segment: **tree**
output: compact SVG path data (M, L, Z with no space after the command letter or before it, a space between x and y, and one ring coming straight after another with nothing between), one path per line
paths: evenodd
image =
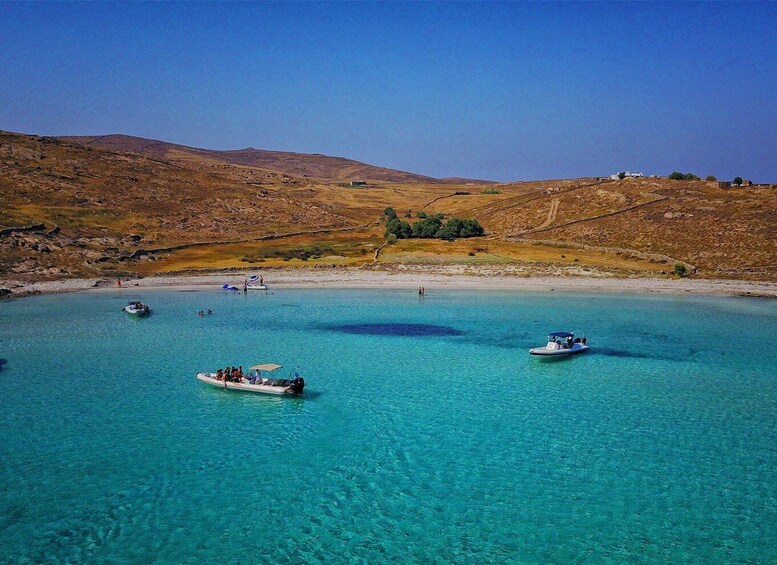
M388 237L392 235L399 239L408 238L412 236L412 229L408 223L397 218L393 218L387 222L384 235Z
M690 173L685 173L685 174L675 171L669 175L669 179L674 180L700 180L700 178L694 174Z
M744 181L743 180L741 177L738 176L733 179L733 184L737 186L741 186Z
M626 175L625 172L621 172L617 175L620 180L622 180L624 179Z
M436 215L416 222L412 226L412 237L423 238L434 238L442 225L441 219Z
M384 214L388 220L397 219L397 215L394 209L390 207L386 207L384 211Z
M425 219L429 216L425 213L426 212L421 211L417 212L416 217L420 219Z
M675 263L674 268L674 274L678 276L679 277L683 277L686 275L687 269L686 265L683 263L677 262L679 263Z
M460 236L460 233L464 225L464 222L458 218L452 217L440 228L436 234L436 237L443 239L450 240L454 239Z
M460 231L460 237L473 237L482 236L484 233L484 228L480 225L478 221L474 219L468 219L463 221L463 225Z
M705 180L708 181L717 181L717 179L716 177L712 175L708 175Z

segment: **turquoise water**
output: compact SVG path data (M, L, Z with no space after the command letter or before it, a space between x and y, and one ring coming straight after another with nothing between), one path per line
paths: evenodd
M0 303L0 504L0 562L214 563L409 562L777 563L777 302L757 299L447 291L429 290L422 300L412 291L280 290L271 295L211 292L146 291L47 296ZM196 381L195 372L229 364L277 362L306 376L306 398L278 398L221 391ZM543 344L546 331L555 329L584 330L593 348L591 354L549 363L528 357L527 348ZM119 311L129 298L149 302L154 310L148 319L133 319ZM204 308L213 308L213 316L196 316Z

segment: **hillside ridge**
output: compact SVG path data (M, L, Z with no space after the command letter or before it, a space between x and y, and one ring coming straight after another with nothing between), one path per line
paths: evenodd
M492 182L455 177L440 179L415 173L373 165L344 157L288 151L267 150L250 147L238 149L218 150L201 148L124 134L108 134L96 136L61 136L57 139L112 151L132 152L155 158L179 162L189 162L194 158L214 162L245 167L253 167L276 173L324 181L347 182L353 181L440 184L459 184L468 182L482 184Z

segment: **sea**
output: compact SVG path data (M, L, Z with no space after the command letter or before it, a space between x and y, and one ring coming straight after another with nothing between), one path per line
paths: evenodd
M745 297L455 290L428 288L422 298L414 289L274 289L267 293L130 289L30 297L0 302L0 563L777 563L777 301ZM307 384L304 397L276 397L222 390L197 381L195 373L226 365L283 364L280 375L302 374ZM543 361L528 355L528 348L545 345L547 333L559 329L586 336L591 352L557 361ZM121 310L130 299L150 304L151 316L137 320Z

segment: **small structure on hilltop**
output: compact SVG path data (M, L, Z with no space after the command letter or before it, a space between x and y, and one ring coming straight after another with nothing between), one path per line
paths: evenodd
M367 182L366 181L358 180L353 180L351 181L350 182L350 186L353 187L358 187L367 186Z
M640 172L621 171L617 173L610 176L611 180L618 180L624 178L643 178L644 174Z
M722 181L718 182L718 188L725 189L735 187L739 188L740 187L752 187L753 185L752 180L743 180L738 178L732 181Z

